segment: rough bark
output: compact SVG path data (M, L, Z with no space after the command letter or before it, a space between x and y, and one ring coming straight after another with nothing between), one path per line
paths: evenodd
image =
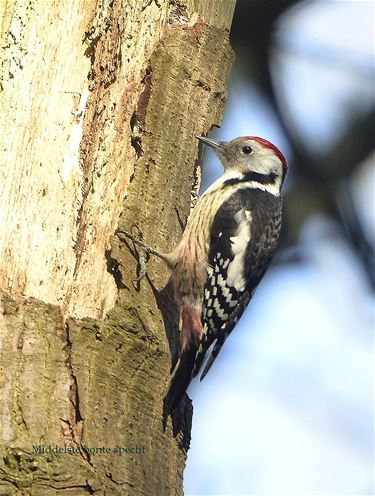
M192 190L196 190L199 180L195 137L221 121L228 73L233 58L227 37L235 0L131 0L75 0L59 2L13 0L0 3L2 55L1 59L0 270L1 305L0 320L0 495L104 494L109 495L182 495L182 476L190 434L191 403L184 401L176 425L162 429L162 401L168 380L172 356L176 356L177 316L163 263L151 258L147 278L136 289L132 283L138 267L135 248L112 235L118 226L129 229L134 222L142 226L146 242L166 251L176 243L190 210ZM52 445L71 453L36 453L38 448ZM116 448L137 448L138 452L120 453Z

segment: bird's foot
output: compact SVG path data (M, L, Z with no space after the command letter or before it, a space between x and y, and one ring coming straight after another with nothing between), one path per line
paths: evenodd
M132 281L135 288L139 290L140 283L142 279L146 276L147 272L147 263L149 259L150 253L164 259L165 255L153 248L144 243L143 238L144 237L143 230L137 224L133 224L131 228L131 232L127 231L123 229L117 229L115 234L120 237L125 237L133 241L134 245L134 249L137 253L139 265L138 277ZM135 236L132 231L135 229L138 231L138 236ZM142 249L138 251L135 249L135 245L137 245Z

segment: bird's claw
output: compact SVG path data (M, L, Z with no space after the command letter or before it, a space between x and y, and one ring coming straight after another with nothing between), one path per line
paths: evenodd
M134 279L133 279L132 283L134 288L137 290L141 289L140 288L140 283L147 273L147 262L149 258L149 254L145 248L141 248L141 252L139 253L138 254L138 263L139 261L138 277Z
M138 224L133 224L131 227L130 232L119 228L116 232L117 235L123 235L130 239L133 242L134 252L137 253L139 265L138 270L138 277L133 280L132 283L134 288L139 291L140 287L140 283L147 273L147 263L149 258L150 250L148 246L143 242L144 236L143 231ZM138 232L138 236L137 238L133 232L134 228L136 228Z

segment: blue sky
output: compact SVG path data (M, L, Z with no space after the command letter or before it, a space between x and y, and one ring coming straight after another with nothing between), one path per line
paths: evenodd
M272 266L259 287L245 315L226 343L209 374L202 383L195 381L189 389L194 405L192 440L185 476L185 495L299 495L373 495L373 347L374 299L361 265L332 220L312 211L301 231L296 249L304 255L303 262ZM373 98L373 58L374 32L373 19L374 3L370 1L312 1L298 6L280 21L277 36L281 48L273 51L275 85L284 93L289 115L311 147L326 147L341 134L347 112L363 112ZM293 163L287 143L270 110L255 89L238 80L235 67L231 81L229 98L223 126L215 135L223 139L249 134L263 136L278 145ZM374 160L369 159L352 179L365 226L374 227ZM203 188L222 173L216 159L208 151L204 169Z

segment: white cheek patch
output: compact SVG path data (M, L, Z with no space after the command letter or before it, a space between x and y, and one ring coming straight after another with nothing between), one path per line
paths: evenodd
M234 236L230 238L232 243L231 250L234 256L233 259L229 265L227 273L227 282L228 286L233 287L238 291L245 291L246 281L244 274L244 260L247 246L251 237L251 231L250 227L251 223L251 212L246 210L243 207L235 216L238 226Z

